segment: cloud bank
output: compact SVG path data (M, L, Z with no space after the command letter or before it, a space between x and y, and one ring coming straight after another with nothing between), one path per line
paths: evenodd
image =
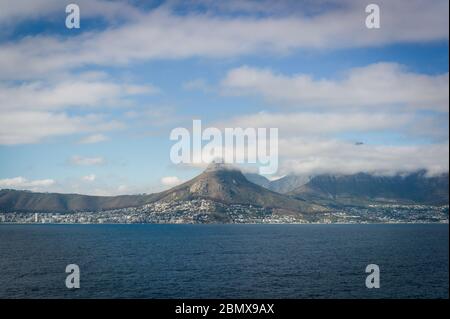
M393 63L378 63L363 67L351 69L342 79L315 79L306 74L301 74L290 76L275 73L268 69L261 69L244 66L229 71L221 84L226 93L237 95L249 95L260 96L273 103L280 103L298 107L332 109L365 108L371 110L378 110L382 108L392 109L397 107L448 112L449 108L449 73L434 75L419 74L410 72L400 65Z
M195 57L220 58L264 53L276 55L285 55L300 49L311 49L318 50L363 47L375 47L393 43L428 42L448 39L448 1L442 0L432 1L412 0L407 2L385 1L378 3L382 8L382 28L368 33L365 24L365 5L359 1L325 1L320 4L327 9L310 14L302 12L279 16L237 15L232 16L201 13L191 10L182 15L178 15L172 11L169 5L148 11L140 11L124 9L123 14L133 16L128 22L98 31L87 32L68 38L54 36L38 35L24 38L19 41L0 44L0 77L4 79L27 79L87 65L125 65L132 62L156 59L185 59ZM95 1L83 12L102 13L101 9L93 9L105 5L105 1ZM24 10L24 17L32 14L34 10ZM17 5L10 3L7 10L11 11ZM105 16L109 15L110 11L105 9ZM312 3L303 3L306 8ZM45 0L41 4L48 4Z

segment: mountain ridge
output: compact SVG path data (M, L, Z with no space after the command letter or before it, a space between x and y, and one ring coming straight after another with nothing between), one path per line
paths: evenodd
M377 203L418 204L433 205L448 205L449 201L449 174L445 173L437 176L427 176L425 171L418 171L405 175L383 176L377 176L365 173L360 173L348 175L319 175L314 177L307 183L288 193L292 197L328 206L365 205Z
M283 194L287 193L305 184L312 178L308 176L292 175L286 175L280 178L274 180L270 180L263 176L256 173L244 173L245 177L250 181L254 183L276 192Z
M401 204L410 205L415 204L436 205L448 205L449 199L448 173L433 177L428 177L425 171L420 171L404 176L376 176L365 173L361 173L349 175L319 175L311 178L308 182L285 194L281 194L257 184L258 181L268 181L270 186L270 181L264 177L244 175L237 169L218 166L213 169L209 168L199 175L184 183L162 192L150 194L107 196L98 196L75 194L47 193L37 193L28 191L4 189L0 191L0 212L55 212L64 213L82 211L97 211L135 207L157 202L176 202L205 199L226 205L243 205L267 208L286 213L311 213L325 211L330 208L336 208L348 206L365 206L373 204ZM294 182L299 180L294 178Z
M35 193L27 191L11 190L0 190L0 211L47 212L57 212L64 213L76 211L96 211L116 209L131 207L137 207L156 202L181 201L187 201L197 199L208 199L227 205L236 204L268 208L290 213L310 213L327 210L319 205L313 204L271 191L249 181L245 177L238 169L220 167L215 169L209 168L199 175L184 183L162 192L151 194L110 196L95 196L75 194L45 193Z
M307 203L301 200L297 200L270 190L251 182L237 169L222 170L206 171L193 179L164 192L154 194L158 201L165 200L187 200L197 198L211 199L226 204L232 204L255 205L268 208L275 208L305 212L312 212L324 209L318 205Z

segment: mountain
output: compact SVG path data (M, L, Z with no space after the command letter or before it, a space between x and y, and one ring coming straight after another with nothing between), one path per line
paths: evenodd
M151 202L152 195L132 195L110 196L94 196L75 194L45 193L40 193L18 190L4 189L0 191L0 211L41 212L58 212L63 213L77 211L95 211L139 206Z
M270 181L268 188L279 193L287 193L307 183L308 183L311 178L307 176L289 175L288 175L276 180Z
M155 195L154 200L159 202L174 201L185 201L197 199L207 199L228 205L232 204L249 205L293 212L310 213L325 210L318 205L312 205L304 201L295 199L269 190L263 187L249 181L239 170L230 168L218 167L208 169L198 176L191 180L164 192Z
M420 171L405 176L401 175L391 176L378 176L362 173L350 175L321 175L313 177L310 181L289 193L294 198L329 206L365 205L375 203L421 204L432 205L448 205L449 201L449 175L448 173L432 177L428 177L425 171Z
M20 211L25 212L57 212L64 213L76 211L94 211L109 210L132 207L137 207L152 203L163 203L186 202L203 199L218 203L222 207L226 205L239 205L261 207L283 214L300 213L311 213L325 210L325 208L315 204L310 204L304 201L274 192L248 181L240 171L220 165L214 164L197 177L180 185L163 192L147 195L97 196L93 196L74 194L38 193L14 190L0 190L0 212Z
M253 183L266 188L270 189L270 185L271 181L265 177L256 173L245 173L244 175L247 180Z
M429 177L422 171L404 176L378 176L362 173L351 175L321 175L313 177L305 184L286 194L281 194L259 185L250 180L270 186L272 182L262 177L247 174L247 179L239 170L215 164L196 177L182 184L160 193L150 194L111 196L93 196L74 194L42 193L14 190L0 190L0 212L49 212L66 213L78 211L101 211L144 207L150 204L164 212L164 206L176 211L175 207L189 207L190 211L195 211L202 202L209 204L205 211L217 213L218 219L225 218L225 214L237 209L245 214L260 211L277 214L279 216L299 216L312 220L314 213L327 211L327 207L362 206L377 203L444 205L449 204L449 173L438 176ZM303 182L300 178L286 177L281 184L292 185Z
M310 177L305 176L291 175L287 175L281 178L272 181L261 175L254 173L245 173L244 176L251 182L271 190L280 193L287 193L307 183L310 179Z

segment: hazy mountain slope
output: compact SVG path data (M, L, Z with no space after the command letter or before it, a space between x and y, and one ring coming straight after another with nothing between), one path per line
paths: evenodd
M405 176L375 176L362 173L351 175L331 176L333 175L321 175L313 178L306 184L289 193L293 198L301 199L323 204L352 205L362 205L376 202L413 204L415 203L420 204L441 205L448 204L449 200L449 173L434 177L427 177L425 172L421 171Z
M269 186L271 182L270 180L263 176L256 173L245 173L244 175L247 180L253 183L266 188L270 189Z
M268 188L279 193L287 193L294 190L303 185L309 182L310 178L311 177L305 176L291 175L287 175L279 179L272 181L269 182Z
M55 212L84 211L95 211L100 210L140 206L151 201L152 195L136 195L106 196L92 196L76 194L42 193L38 193L26 191L12 190L0 190L0 211L22 211L27 212L40 211Z
M287 175L281 178L272 181L261 175L254 173L245 173L244 176L251 182L271 190L280 193L287 193L307 183L310 179L310 177L304 176L291 175Z

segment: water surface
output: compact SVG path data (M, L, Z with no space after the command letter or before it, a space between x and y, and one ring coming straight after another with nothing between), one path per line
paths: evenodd
M0 298L299 298L448 298L449 282L448 272L449 248L448 225L150 225L0 225ZM65 287L65 266L74 263L80 266L81 272L81 289L70 290ZM381 289L367 289L365 285L365 266L373 263L379 265L381 272Z

